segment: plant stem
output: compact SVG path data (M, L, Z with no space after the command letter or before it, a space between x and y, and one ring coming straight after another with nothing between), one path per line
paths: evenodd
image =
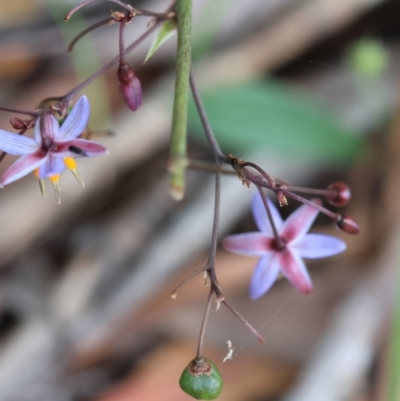
M202 321L199 336L197 351L196 355L196 359L199 360L202 358L202 348L204 340L206 326L208 319L210 311L212 299L212 297L214 293L212 287L210 287L209 295L207 301L206 307Z
M223 174L231 175L233 176L237 176L237 173L231 169L221 168L219 164L204 161L192 159L188 159L188 164L187 168L192 170L210 173L215 173L219 171Z
M245 319L235 308L230 305L226 299L222 301L222 302L245 326L258 340L261 344L265 342L265 338Z
M192 70L191 69L190 76L190 83L191 89L199 115L200 119L202 123L205 134L215 158L220 163L229 163L229 158L223 153L213 132L209 121L201 98L195 80Z
M119 48L120 64L123 65L125 64L125 60L124 55L125 46L124 33L126 24L126 20L125 19L120 22L119 37Z
M173 113L172 123L169 168L171 174L170 181L170 192L172 197L178 201L182 199L184 195L185 181L187 141L187 119L188 99L189 79L191 60L191 42L192 20L192 0L178 0L175 5L177 17L177 30L178 34L177 49L176 74Z
M220 170L217 170L215 178L216 178L215 185L215 194L214 209L213 224L211 240L209 257L208 262L210 268L214 269L216 256L218 236L220 208L220 203L221 181L221 174Z

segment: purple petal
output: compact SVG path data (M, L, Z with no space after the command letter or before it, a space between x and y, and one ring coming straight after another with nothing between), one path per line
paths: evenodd
M284 275L291 283L291 284L301 292L306 295L311 293L313 288L311 280L309 274L305 265L303 261L297 252L288 249L283 252L276 253L280 264L281 270Z
M316 208L308 205L303 205L290 215L284 223L281 230L280 235L282 237L289 243L295 243L301 240L303 236L307 233L313 223L319 212ZM317 204L321 204L321 201L318 199L314 199L311 201Z
M72 109L61 126L58 135L55 139L57 141L64 141L71 140L76 138L83 132L87 125L89 119L90 113L90 105L87 96L81 96Z
M35 125L35 139L37 143L42 143L43 139L48 138L54 140L59 137L59 132L60 128L57 120L52 114L46 113L40 117Z
M107 149L102 145L96 142L87 140L80 139L70 140L71 141L60 142L56 143L56 150L51 152L58 157L90 157L94 156L101 155L108 153Z
M41 166L46 161L48 156L41 152L36 152L25 155L21 157L15 162L5 171L0 180L0 185L4 186L19 179L33 171L37 168Z
M40 119L39 117L36 121L34 128L34 140L36 141L37 145L41 146L42 142L42 138L40 130Z
M265 207L260 194L258 192L254 194L252 201L252 210L254 219L259 230L268 235L273 236L272 228L270 223L268 217ZM268 199L267 199L271 212L274 221L277 229L279 231L283 223L282 219L278 211L273 203Z
M332 256L342 252L346 249L346 244L342 241L334 237L318 234L307 234L296 244L293 247L298 253L301 257L310 259L321 258Z
M65 164L62 158L55 157L51 155L50 154L45 163L40 166L39 171L39 178L44 178L56 175L61 173L65 168Z
M6 131L0 130L0 150L12 155L19 156L26 155L34 152L38 150L38 146L35 141L31 138L26 137L21 135L11 133Z
M240 254L250 256L260 256L264 255L272 250L273 239L263 234L264 233L255 232L253 233L248 233L229 236L224 239L222 243L224 248L229 251Z
M278 258L276 257L276 253L271 252L260 259L257 264L252 277L250 287L250 298L254 300L258 299L268 291L276 280L278 276L280 268L280 264Z

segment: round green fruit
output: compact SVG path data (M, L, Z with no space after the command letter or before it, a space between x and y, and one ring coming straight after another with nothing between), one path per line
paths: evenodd
M184 370L180 378L179 384L182 390L189 395L198 400L214 400L219 396L222 390L223 380L221 375L217 368L211 360L204 358L197 360L195 357Z

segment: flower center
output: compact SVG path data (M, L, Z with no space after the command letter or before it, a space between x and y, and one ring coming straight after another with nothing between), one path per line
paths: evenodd
M284 238L280 237L277 239L273 239L272 242L272 248L276 251L281 252L285 251L287 242Z
M41 149L46 152L50 151L54 151L58 148L52 138L47 137L42 139Z

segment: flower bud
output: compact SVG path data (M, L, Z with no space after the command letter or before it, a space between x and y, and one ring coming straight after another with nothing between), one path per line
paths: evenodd
M141 85L139 80L136 76L133 69L126 63L119 65L117 74L118 78L118 84L121 92L124 98L126 103L131 110L135 111L141 106L142 100L142 96Z
M347 215L348 216L337 215L335 222L336 227L342 231L343 231L349 234L354 235L358 234L360 230L360 228L356 222L349 216Z
M331 184L330 184L327 189L329 190L333 190L337 193L336 194L332 196L326 196L326 200L332 205L338 207L339 207L343 206L347 204L351 197L351 193L350 189L348 185L342 182L335 182Z
M199 359L194 358L184 370L180 378L179 384L182 390L189 395L198 400L214 400L219 396L222 390L223 380L217 368L211 360L204 358Z
M19 131L27 128L27 125L25 121L17 117L14 117L10 119L10 123L13 128Z

